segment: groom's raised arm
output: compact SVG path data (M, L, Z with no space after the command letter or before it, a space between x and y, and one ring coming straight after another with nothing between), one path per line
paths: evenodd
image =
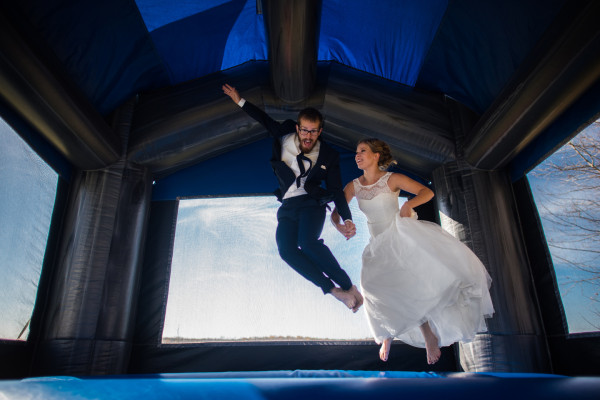
M252 118L264 126L270 135L277 138L296 131L296 123L291 120L287 120L282 123L280 123L271 118L266 112L244 99L235 88L225 83L222 88L225 94L227 95Z

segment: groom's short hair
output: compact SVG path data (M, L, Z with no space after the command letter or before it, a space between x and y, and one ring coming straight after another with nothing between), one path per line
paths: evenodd
M319 123L319 127L322 128L323 124L323 117L321 113L317 110L315 108L309 107L303 109L299 112L297 120L297 124L300 125L300 121L303 119L312 122L317 122Z

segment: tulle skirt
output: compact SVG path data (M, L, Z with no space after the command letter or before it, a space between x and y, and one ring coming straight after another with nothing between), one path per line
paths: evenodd
M364 307L375 342L380 343L391 336L415 347L426 347L419 326L428 321L441 346L448 346L457 341L470 342L476 333L486 331L485 318L491 316L494 311L489 292L491 278L478 258L468 247L433 223L409 218L401 218L398 213L390 226L377 236L372 237L363 254L363 265L361 273L361 285L365 300Z

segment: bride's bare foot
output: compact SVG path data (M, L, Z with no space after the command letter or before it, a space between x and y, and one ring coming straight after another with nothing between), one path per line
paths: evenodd
M352 311L356 313L362 305L364 301L363 297L354 284L348 291L350 293L354 296L355 300L355 304L353 308L352 307Z
M441 351L438 344L438 339L433 332L429 326L428 322L426 322L420 327L425 340L427 356L427 362L431 365L436 363L440 359L441 355Z
M440 359L441 355L441 350L438 345L437 342L437 337L436 339L434 335L434 340L431 344L430 341L426 341L427 360L429 365L435 364Z
M383 341L383 342L379 351L379 356L382 361L387 361L388 359L390 348L391 348L392 338L388 338Z
M335 287L331 289L329 293L331 294L338 300L345 304L348 308L353 310L353 312L356 305L356 299L354 295L348 291L346 291L340 288L336 287Z

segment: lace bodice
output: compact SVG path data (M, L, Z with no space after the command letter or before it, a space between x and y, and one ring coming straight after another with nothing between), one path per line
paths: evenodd
M388 185L388 180L392 173L388 172L372 185L362 185L358 178L353 180L355 192L360 210L366 215L370 232L372 236L376 236L388 227L392 222L399 210L398 196L400 192L393 192Z
M381 177L380 177L378 181L373 184L369 185L362 185L359 180L359 178L354 179L353 182L354 182L355 196L359 199L371 200L379 194L382 193L392 193L392 192L387 183L392 173L388 172Z

